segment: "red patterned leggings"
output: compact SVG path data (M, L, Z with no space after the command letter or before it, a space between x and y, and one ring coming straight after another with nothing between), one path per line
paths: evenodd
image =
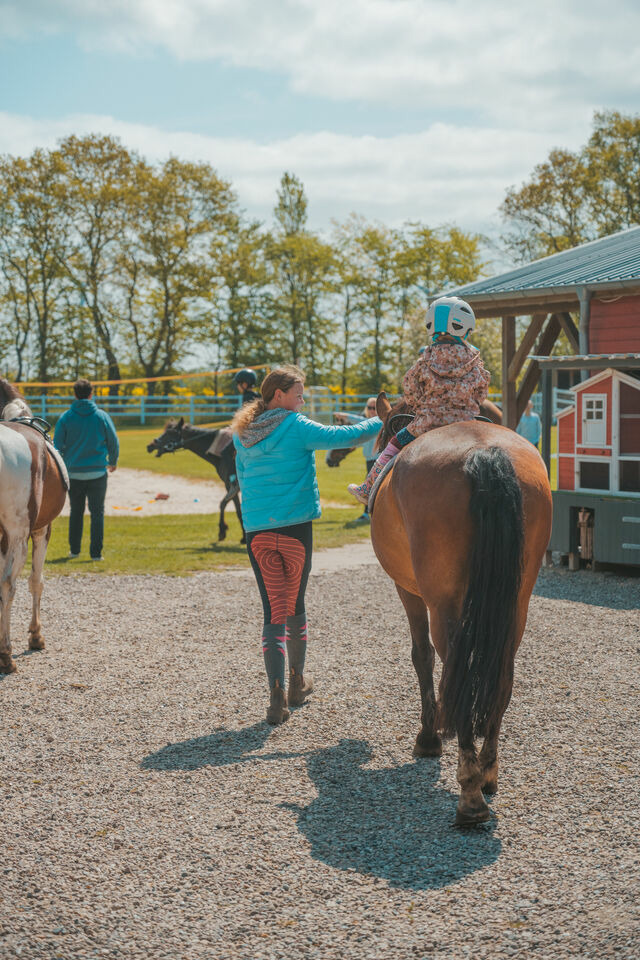
M311 565L312 547L312 522L308 522L270 530L253 532L247 535L247 545L249 557L259 588L263 605L265 623L282 624L286 622L287 617L303 613L305 608L305 593Z

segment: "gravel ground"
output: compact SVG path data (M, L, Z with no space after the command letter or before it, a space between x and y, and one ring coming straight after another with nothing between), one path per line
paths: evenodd
M514 696L503 726L501 790L492 802L493 823L470 833L452 827L457 799L454 744L448 743L442 761L410 759L420 708L403 611L388 578L376 567L314 576L308 596L312 635L309 666L317 687L313 698L279 729L263 723L266 695L257 636L259 609L254 583L236 573L200 574L188 579L145 577L48 578L43 604L48 650L30 655L15 641L19 673L2 679L2 855L0 859L0 956L70 960L97 957L191 960L464 958L640 957L638 678L640 579L556 570L542 571L518 661ZM28 619L26 584L21 581L13 619L15 637L24 636Z

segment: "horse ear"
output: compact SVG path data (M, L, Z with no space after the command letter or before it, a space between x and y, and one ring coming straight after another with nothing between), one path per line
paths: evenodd
M388 399L385 391L381 391L377 397L376 406L376 412L380 419L384 422L391 409L391 405Z

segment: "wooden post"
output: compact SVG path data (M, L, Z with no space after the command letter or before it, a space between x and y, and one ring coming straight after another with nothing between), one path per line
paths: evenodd
M504 316L502 320L502 423L507 427L515 430L518 422L516 404L516 386L515 377L510 378L509 373L510 367L516 351L516 337L515 316Z
M547 469L548 474L550 477L551 453L551 429L553 413L552 406L552 384L551 371L545 367L542 372L542 422L541 445L541 453Z

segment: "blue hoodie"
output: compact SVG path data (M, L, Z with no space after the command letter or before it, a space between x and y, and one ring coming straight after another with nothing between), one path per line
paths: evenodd
M375 436L383 425L377 416L349 426L324 426L292 411L274 410L261 415L241 436L236 434L233 439L236 450L236 468L242 494L242 508L244 525L247 532L270 529L304 522L321 516L320 501L316 475L314 450L353 447L362 437ZM267 435L256 441L251 428L255 425L258 434L260 425L270 419L274 425Z
M119 453L119 445L114 425L109 415L98 408L94 401L89 399L76 399L70 408L62 414L55 427L54 444L61 454L70 475L96 474L99 470L105 472L107 465L116 466Z

